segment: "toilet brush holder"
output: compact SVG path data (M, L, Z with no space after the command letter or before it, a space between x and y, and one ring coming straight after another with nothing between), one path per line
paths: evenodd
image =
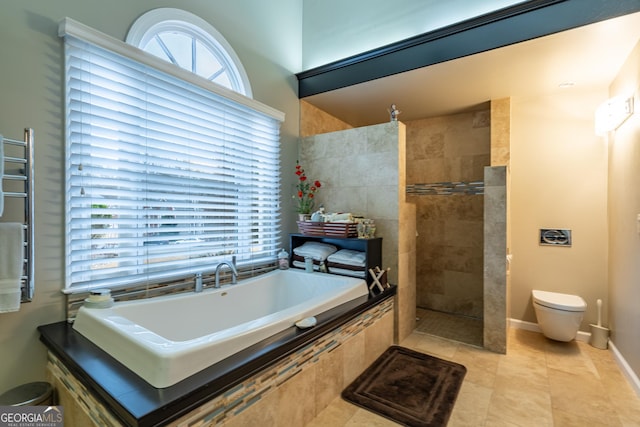
M591 330L591 335L589 343L594 347L600 349L607 349L608 345L609 329L605 327L597 325L590 324Z
M589 343L596 348L603 349L607 349L608 345L609 329L602 326L602 300L598 298L597 303L597 324L590 324L591 330L591 335Z

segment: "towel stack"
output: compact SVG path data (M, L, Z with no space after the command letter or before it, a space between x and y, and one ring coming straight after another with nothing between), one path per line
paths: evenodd
M361 278L366 278L367 274L366 269L366 255L364 252L346 249L342 249L332 254L327 257L327 264L329 272L331 273L344 275Z
M20 306L21 294L21 280L23 272L24 260L24 248L23 225L18 223L0 223L0 313L18 311Z
M329 244L318 242L309 241L298 247L293 249L293 259L292 266L299 268L305 268L305 258L309 257L313 259L314 270L318 271L325 262L328 256L336 252L337 248L334 246Z

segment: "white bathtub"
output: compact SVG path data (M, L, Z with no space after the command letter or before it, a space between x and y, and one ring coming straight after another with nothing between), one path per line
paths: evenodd
M277 270L261 276L241 281L236 285L224 286L218 289L208 289L200 293L189 293L135 301L119 302L106 309L81 307L74 322L73 328L156 388L168 387L237 352L294 325L298 320L321 313L333 307L368 294L368 289L365 280L341 276L290 270Z

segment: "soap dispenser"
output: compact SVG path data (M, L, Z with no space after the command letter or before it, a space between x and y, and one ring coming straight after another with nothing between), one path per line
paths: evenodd
M278 261L279 269L284 270L288 269L289 267L289 255L285 250L283 247L278 255Z

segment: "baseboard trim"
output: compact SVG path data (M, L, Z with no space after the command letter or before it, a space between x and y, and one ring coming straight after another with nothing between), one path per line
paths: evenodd
M625 377L636 394L640 397L640 379L630 367L611 339L608 339L608 348L612 351L615 360ZM511 318L509 321L509 326L515 329L521 329L541 333L543 333L537 323L528 322ZM591 333L579 331L576 337L576 341L589 342Z
M636 393L640 398L640 379L628 364L613 342L609 339L609 347L613 354L616 361L620 367L624 376L625 376Z
M538 324L536 323L529 322L511 318L509 321L509 326L515 329L521 329L535 332L542 333L542 332ZM586 332L578 331L575 340L583 342L589 342L591 334Z
M517 329L521 329L536 332L541 333L541 330L537 323L528 322L517 319L515 319L511 318L510 320L509 318L509 326L512 328Z

